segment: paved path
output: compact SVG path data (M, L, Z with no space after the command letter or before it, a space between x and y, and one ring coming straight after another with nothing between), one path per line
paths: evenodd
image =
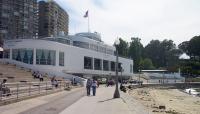
M24 112L20 113L21 114L57 114L75 102L85 95L85 90L81 89L82 90L72 92L68 94L60 96L57 98L52 99L51 101L45 104L41 105L38 106Z
M22 101L20 102L0 107L0 113L3 114L150 114L142 104L138 102L127 94L120 92L121 96L121 98L115 99L113 99L113 95L115 88L116 87L104 87L102 86L97 89L97 95L95 96L85 96L85 88L83 88L75 89L69 92L65 91L41 97L31 99Z
M97 95L95 96L87 96L83 97L77 102L73 104L61 112L60 114L149 114L145 109L145 107L140 104L136 103L138 102L133 103L127 102L130 100L129 96L121 92L121 98L115 99L113 99L113 95L115 88L116 87L101 87L97 89Z
M26 100L15 103L9 104L10 105L1 106L0 109L0 114L57 114L75 102L85 95L85 88L78 88L70 91L64 91L48 95L31 99Z

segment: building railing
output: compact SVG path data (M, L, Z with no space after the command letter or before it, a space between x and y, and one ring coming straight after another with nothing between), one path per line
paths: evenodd
M71 84L70 82L64 81L58 81L58 83L57 84L53 83L49 82L51 81L47 81L45 82L26 82L10 83L6 83L5 86L1 88L0 93L0 105L1 105L8 102L16 101L24 99L31 97L42 95L43 95L60 91L67 88L70 88Z

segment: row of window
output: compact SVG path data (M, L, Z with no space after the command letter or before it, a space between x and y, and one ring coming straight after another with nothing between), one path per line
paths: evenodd
M9 59L10 57L10 49L7 49L3 51L3 58L5 58Z
M41 65L55 65L56 57L56 51L52 50L36 49L36 64ZM13 49L12 52L12 59L18 61L23 62L29 64L33 64L33 49ZM59 52L59 66L64 66L64 52ZM6 58L10 58L10 50L4 50L3 57Z
M74 46L78 47L92 50L97 51L102 53L111 54L109 55L114 55L114 51L112 49L108 49L104 47L95 45L96 44L90 44L86 42L77 41L73 41L73 46ZM70 40L61 38L54 38L56 39L52 38L47 39L45 40L55 41L61 43L70 45Z
M31 49L13 49L12 52L12 59L18 61L23 62L29 64L33 64L33 50Z
M116 62L112 61L104 60L96 58L89 57L85 56L84 59L84 69L97 70L111 71L115 71L115 66ZM120 62L119 64L118 62L118 70L119 72L123 71L123 69ZM134 65L130 64L130 73L133 73L133 66Z
M70 45L70 40L61 38L49 38L45 40L53 41L61 43Z
M111 71L115 71L115 64L117 64L113 61L104 60L96 58L88 57L85 56L84 59L84 69L89 69L94 70L92 69L97 70ZM121 63L118 63L118 69L120 72L121 68L122 70Z
M64 52L59 52L59 66L64 66Z
M94 44L90 44L86 42L77 41L73 41L73 46L75 46L83 48L89 49L103 53L114 55L114 51L112 49L108 49L104 47L95 45Z
M55 65L56 57L56 51L52 50L37 49L36 52L36 64L43 65Z
M103 60L101 59L84 56L84 69L97 70L111 71L115 71L115 64L117 64L113 61ZM41 65L55 65L56 57L56 51L54 50L48 50L40 49L36 49L36 64ZM23 62L29 64L33 64L33 49L13 49L12 52L12 59L14 60ZM64 52L59 52L59 66L64 66ZM3 57L6 58L10 58L10 50L8 49L9 50L4 50ZM118 63L118 70L120 71L122 70L121 63ZM134 65L130 64L130 73L134 72L133 71L133 66Z

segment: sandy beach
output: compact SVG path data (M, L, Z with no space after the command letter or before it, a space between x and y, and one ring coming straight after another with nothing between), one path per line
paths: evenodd
M200 97L195 97L191 95L189 95L177 89L164 89L146 88L138 88L129 91L129 94L140 102L148 108L148 110L155 114L200 114Z

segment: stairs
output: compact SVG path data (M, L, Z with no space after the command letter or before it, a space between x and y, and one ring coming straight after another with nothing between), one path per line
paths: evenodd
M29 69L22 68L12 64L6 64L0 63L0 81L2 82L3 79L7 79L7 82L32 82L39 81L39 79L35 79L33 78L31 70ZM44 77L44 81L49 81L50 79L48 77Z

